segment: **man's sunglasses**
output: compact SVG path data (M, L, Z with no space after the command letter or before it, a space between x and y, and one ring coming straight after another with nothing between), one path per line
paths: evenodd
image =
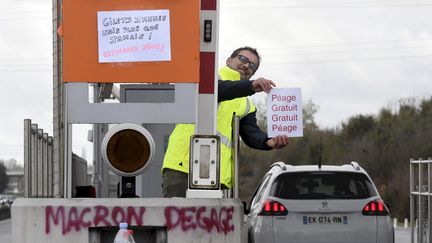
M237 55L240 61L244 64L249 64L249 69L251 69L255 73L258 68L258 66L254 63L250 61L248 57L241 55Z

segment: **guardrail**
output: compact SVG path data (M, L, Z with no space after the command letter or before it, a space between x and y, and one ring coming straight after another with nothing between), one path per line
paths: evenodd
M430 242L430 238L432 230L431 224L432 216L432 176L432 158L428 158L426 161L421 158L417 160L410 159L410 212L411 232L411 243L417 242L422 243ZM417 232L417 239L415 239L415 229Z

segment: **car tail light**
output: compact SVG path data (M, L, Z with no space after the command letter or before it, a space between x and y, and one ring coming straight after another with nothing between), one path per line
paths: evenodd
M385 216L389 214L388 210L386 206L382 200L374 200L365 205L362 211L363 215L372 216Z
M288 214L288 212L284 205L276 201L273 201L269 200L265 202L263 207L259 215L264 216L283 216Z

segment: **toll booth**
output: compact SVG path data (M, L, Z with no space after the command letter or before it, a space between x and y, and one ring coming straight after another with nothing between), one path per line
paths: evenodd
M152 124L141 124L151 135L154 141L155 147L153 162L140 174L136 176L136 188L135 186L136 195L141 198L162 197L162 181L161 170L164 157L164 153L167 149L169 137L175 126L175 124L167 124L154 123ZM174 84L121 84L118 88L118 98L121 103L172 103L174 100ZM108 184L112 186L110 195L121 193L120 190L121 177L112 173L108 170L104 170L107 175L101 175L100 178L106 178L101 184ZM102 148L102 144L100 143L95 146L95 150L99 150ZM102 133L98 135L103 138L107 133ZM109 131L108 126L104 131ZM99 163L103 163L101 160Z
M152 134L155 144L157 144L153 163L145 172L137 177L137 194L141 197L162 197L162 179L160 171L164 157L164 153L167 149L169 136L174 128L176 124L143 124L143 127ZM155 84L151 86L146 85L126 84L120 85L120 103L152 103L174 102L174 85L166 84Z
M216 135L217 77L218 0L133 0L115 1L93 0L57 0L59 14L53 18L59 19L58 34L61 44L55 52L61 66L56 74L62 81L62 115L63 150L62 167L62 198L27 198L15 200L12 209L12 240L19 243L30 242L111 242L120 222L126 221L136 233L137 242L243 242L243 204L236 198L223 198L219 181L215 179L219 173L218 140ZM159 198L160 192L152 189L159 188L161 157L170 131L176 123L196 123L196 129L192 144L190 174L194 181L187 192L187 198ZM104 161L98 169L101 179L94 179L97 193L107 189L107 168L122 178L120 195L127 194L127 198L108 198L106 194L97 194L98 198L75 198L72 183L72 141L74 124L94 124L92 143L95 147L95 160ZM93 89L93 100L89 102L90 92L89 86L98 87L116 83L125 84L121 90L123 97L120 103L103 102L103 89ZM206 177L200 177L204 167L206 171ZM158 95L161 90L169 95Z

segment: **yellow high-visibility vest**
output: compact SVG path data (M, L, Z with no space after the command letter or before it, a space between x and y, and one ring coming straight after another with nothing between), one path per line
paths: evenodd
M234 116L238 116L241 118L248 114L256 111L255 105L246 97L242 97L231 100L220 102L218 106L217 117L217 134L220 138L221 143L220 162L220 182L229 188L232 186L232 168L233 158L232 149L233 145L232 136L232 120ZM167 168L187 173L189 172L189 161L190 137L194 134L195 128L195 124L178 124L175 128L170 136L162 167L162 171ZM236 81L240 80L240 74L226 66L219 70L219 75L222 80L227 80Z

